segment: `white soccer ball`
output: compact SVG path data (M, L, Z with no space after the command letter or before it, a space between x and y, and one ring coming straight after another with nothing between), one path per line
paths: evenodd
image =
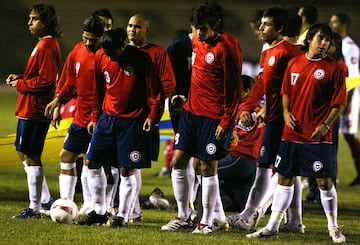
M74 222L77 217L78 213L78 208L76 204L72 200L68 199L63 199L61 198L56 200L53 204L50 209L50 216L53 221L59 223L63 223L70 224Z

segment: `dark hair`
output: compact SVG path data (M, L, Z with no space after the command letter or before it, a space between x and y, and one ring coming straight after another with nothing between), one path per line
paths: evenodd
M281 33L284 34L284 32L288 23L288 11L285 9L277 7L273 7L266 10L265 11L263 15L263 17L265 17L272 18L275 26L275 30L280 30L282 27L283 29Z
M249 23L254 25L256 28L260 28L259 27L261 23L261 19L263 15L264 11L265 10L256 10L252 18Z
M195 7L192 11L191 18L191 24L196 27L198 27L205 24L208 24L211 28L213 30L220 33L223 29L223 16L224 18L223 10L221 6L215 2L205 2Z
M295 37L299 35L300 33L302 23L302 19L301 18L297 13L291 12L289 14L288 23L284 32L284 35L290 37Z
M335 15L337 17L340 23L341 24L347 25L346 26L346 30L348 33L351 23L351 19L349 15L342 13L337 13L332 15Z
M334 42L336 50L334 54L331 55L335 60L344 59L342 51L342 40L341 36L337 33L333 32L332 35L332 43Z
M109 30L105 32L104 33L101 38L100 41L102 48L107 49L123 49L125 46L127 38L126 32L124 29L120 28L114 28L116 29Z
M323 23L319 23L312 26L307 33L306 37L304 41L304 45L302 49L306 51L310 50L309 49L309 41L312 40L315 35L319 30L323 35L328 36L330 43L332 39L332 31L328 24Z
M113 20L113 18L110 12L107 8L104 8L96 10L92 13L92 16L99 16L107 18Z
M83 31L91 33L99 37L103 35L104 31L104 22L97 16L90 16L90 17L86 19L83 23Z
M307 22L311 25L316 23L318 20L318 13L317 9L313 6L309 5L303 5L305 6L301 6L302 10L301 16L303 16L305 17Z
M243 90L250 89L251 89L255 81L254 80L251 76L246 75L242 75L241 78L242 78Z
M42 4L38 4L33 6L30 10L30 12L33 11L38 13L40 18L40 20L45 26L45 33L46 35L50 35L58 38L63 36L63 34L60 28L58 17L54 8L52 5Z

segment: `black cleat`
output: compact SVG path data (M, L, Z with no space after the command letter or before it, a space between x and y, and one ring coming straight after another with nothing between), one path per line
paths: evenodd
M88 226L92 225L97 224L97 225L106 224L106 223L108 219L108 215L106 212L104 215L100 215L95 212L95 210L92 210L87 216L81 220L76 223L79 225L88 225Z

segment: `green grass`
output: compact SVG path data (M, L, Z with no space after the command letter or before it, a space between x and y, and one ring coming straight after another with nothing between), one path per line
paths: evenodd
M164 211L156 210L143 210L144 218L142 222L130 224L128 229L120 229L114 230L107 227L85 227L73 225L63 225L57 224L48 219L34 220L30 219L22 220L14 220L10 217L28 206L26 175L21 164L16 158L16 154L13 145L0 145L0 244L173 244L252 244L332 244L327 234L327 221L320 205L304 203L304 218L303 222L306 226L305 234L301 235L289 234L280 234L279 238L252 241L245 237L246 232L232 229L227 232L217 232L206 236L196 235L186 232L161 232L160 227L176 214L176 209ZM347 187L356 175L348 148L341 137L339 153L339 181L338 185L339 215L338 220L350 244L360 244L360 187ZM155 173L164 165L162 156L159 161L153 164L153 168L143 170L143 183L141 195L149 195L155 187L161 188L174 207L175 203L170 179L166 177L155 177ZM2 102L0 109L0 135L5 135L16 132L16 120L13 116L16 94L5 92L1 90L0 94ZM52 195L58 197L58 176L59 172L58 151L61 147L61 145L49 145L45 151L43 158L48 159L44 163L44 169ZM77 194L75 200L80 206L81 202L81 195ZM260 225L265 225L268 219L268 215L261 221ZM3 158L4 152L9 154Z

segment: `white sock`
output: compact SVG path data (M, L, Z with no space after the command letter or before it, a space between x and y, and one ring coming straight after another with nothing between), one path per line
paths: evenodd
M298 176L295 178L294 191L294 192L292 200L289 208L287 211L287 223L290 223L296 225L294 226L302 225L302 185L301 178L302 177Z
M221 199L219 185L218 183L217 188L218 189L217 191L218 193L216 197L216 202L213 214L213 218L215 218L220 221L223 222L227 221L226 220L226 217L223 206ZM214 176L218 179L218 175ZM219 183L219 180L216 181Z
M328 190L321 190L320 188L320 192L321 202L323 207L328 223L328 229L338 227L337 220L337 193L334 185Z
M184 221L188 219L190 215L189 202L189 185L187 175L187 170L185 169L175 169L173 168L171 173L171 177L174 195L175 198L177 203L178 211L178 217Z
M107 184L106 193L106 202L107 208L113 208L114 206L114 199L116 194L117 188L119 185L119 169L114 167L111 167L111 172L113 179L114 183L112 184Z
M100 215L104 215L106 212L106 194L105 196L107 182L105 173L102 167L98 169L89 169L88 181L89 187L91 194L91 198L92 202L94 205L94 209L96 213Z
M84 165L83 166L81 176L82 191L83 197L83 206L93 206L90 189L89 188L89 180L88 178L89 174L89 170L88 166Z
M48 203L50 201L51 197L51 196L47 183L45 176L44 174L43 178L42 187L41 199L41 203Z
M245 208L241 213L241 217L247 222L249 222L258 209L263 197L268 190L270 185L270 181L272 174L272 169L264 168L257 167L256 175L255 180L252 186L246 203Z
M266 226L266 230L267 229L274 232L278 232L280 224L285 212L288 208L292 199L292 198L294 191L294 186L287 186L279 185L279 183L274 193L272 205L272 212L269 220Z
M217 196L219 195L218 189L219 191L219 185L217 176L213 176L205 177L203 175L202 180L202 202L203 212L202 217L200 223L203 224L207 225L211 225L213 215L215 208Z
M132 208L132 212L138 215L142 214L141 213L141 210L139 198L139 194L141 189L142 183L141 169L134 169L134 174L136 178L136 192L135 194L133 203Z
M26 172L27 174L27 178L29 195L29 199L30 203L29 208L33 210L35 212L39 212L39 211L41 207L41 193L43 178L43 170L41 166L27 166Z
M278 184L278 174L276 173L271 177L270 181L270 185L267 191L263 197L259 206L262 210L263 213L260 215L264 215L264 214L272 203L273 197L274 192Z
M195 170L193 166L193 163L194 159L192 156L189 160L187 167L187 177L189 185L189 193L188 191L189 197L189 205L191 210L194 210L194 207L193 202L195 198L194 196L196 195L194 191L195 183Z
M117 216L120 217L124 218L124 222L128 222L131 206L133 203L134 197L136 193L136 179L135 175L132 175L128 177L121 176L120 186L119 191L119 206Z
M67 198L72 200L74 199L76 182L77 182L77 176L75 176L64 174L60 174L59 177L60 196L62 198Z

